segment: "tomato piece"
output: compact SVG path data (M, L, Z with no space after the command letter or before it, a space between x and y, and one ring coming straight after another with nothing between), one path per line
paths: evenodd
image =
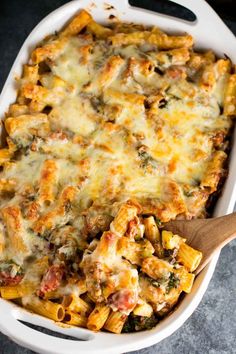
M117 310L123 312L131 312L137 303L135 295L133 291L128 289L123 289L116 292L110 296L108 301L111 306L112 307L113 307Z
M64 274L64 267L63 267L60 265L52 265L47 271L44 276L41 283L40 288L40 292L39 290L40 296L42 296L47 292L56 290L60 285Z
M13 277L11 277L11 275L5 271L4 271L0 273L0 285L5 286L11 285L13 286L19 284L23 278L23 275L17 275Z

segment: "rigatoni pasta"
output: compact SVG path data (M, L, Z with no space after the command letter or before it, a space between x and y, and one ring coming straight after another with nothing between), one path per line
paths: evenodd
M174 218L194 218L207 216L210 197L218 191L226 171L229 134L236 112L236 91L234 67L228 58L218 59L213 52L195 52L193 37L188 34L170 35L156 27L150 28L138 25L115 22L108 27L96 23L87 11L82 10L59 32L47 37L33 51L28 62L24 65L16 102L10 105L4 123L7 134L6 145L0 151L0 294L3 299L15 301L31 311L56 321L97 331L102 330L118 333L142 330L155 326L161 318L173 310L182 292L189 293L193 286L195 270L201 262L202 254L188 245L183 237L165 230L165 223Z
M30 296L29 298L26 297L23 301L23 305L28 309L38 314L49 318L55 321L61 321L64 319L65 315L65 311L63 307L59 304L51 302L52 301L42 300L34 296Z
M81 327L86 327L87 322L87 318L83 316L80 315L82 314L77 313L67 310L65 314L65 316L63 322L67 323L65 324Z
M122 205L110 226L110 230L104 231L99 240L90 242L90 244L68 243L68 239L73 231L70 226L64 227L62 234L58 232L49 238L52 252L48 258L43 257L32 264L29 262L27 271L14 263L8 264L3 262L0 266L0 294L2 298L14 300L21 299L23 306L32 311L57 321L62 321L70 325L88 328L95 331L102 329L115 333L120 333L127 330L134 317L139 324L139 330L148 328L158 322L162 313L166 313L172 309L182 291L190 293L194 279L194 271L198 266L202 258L202 254L185 243L185 239L168 231L160 231L153 217L144 218L140 216L141 210L129 201ZM162 247L162 254L155 250L157 238ZM114 226L117 222L124 234L116 234L117 230ZM79 247L85 248L81 255L77 254ZM77 261L78 267L73 273L72 267ZM150 230L155 230L155 237L150 237Z

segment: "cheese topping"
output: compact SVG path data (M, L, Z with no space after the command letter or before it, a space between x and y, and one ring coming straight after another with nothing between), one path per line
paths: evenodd
M52 158L58 160L60 167L60 184L79 184L79 177L83 177L87 180L80 187L79 199L88 199L92 202L100 201L100 205L115 199L119 201L131 197L140 199L151 198L162 198L163 185L171 180L177 183L183 192L183 186L196 187L206 174L214 149L212 137L219 130L228 131L231 122L219 113L219 105L222 99L217 87L210 93L203 90L197 82L188 82L184 79L173 78L166 74L161 76L152 69L155 64L153 57L150 53L135 45L124 47L107 47L107 42L103 40L93 41L91 37L81 35L77 37L72 36L54 61L49 64L52 74L63 80L65 86L72 85L74 90L67 90L63 100L55 103L48 117L52 131L62 130L67 138L46 138L37 142L38 151L34 151L3 172L2 179L16 178L18 187L27 182L37 186L40 176L40 166L45 159ZM107 62L113 57L123 59L112 75L113 80L108 79L109 85L100 93L87 92L86 87L96 80L106 80L112 70L106 67ZM155 103L156 96L166 88L163 105ZM188 199L181 191L180 196L188 209ZM148 98L152 103L153 108L145 107L145 102ZM47 74L43 74L43 83L48 87ZM146 72L145 60L149 62L150 72ZM218 86L222 87L224 81L222 77Z

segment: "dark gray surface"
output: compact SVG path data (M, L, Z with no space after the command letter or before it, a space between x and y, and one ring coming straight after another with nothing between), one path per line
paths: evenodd
M222 250L217 267L208 289L200 305L194 313L177 332L160 343L154 346L135 352L137 354L152 354L156 353L165 354L236 354L236 240ZM22 44L26 37L37 23L45 16L53 10L67 2L62 0L0 0L0 91L13 62ZM0 354L32 354L33 352L19 346L3 335L0 334ZM236 17L234 21L226 21L227 25L236 33Z

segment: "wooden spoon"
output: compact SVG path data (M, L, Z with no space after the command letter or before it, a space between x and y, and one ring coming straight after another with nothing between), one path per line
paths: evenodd
M198 274L208 263L216 252L223 248L227 244L231 241L236 238L236 212L222 217L206 219L180 220L171 221L165 225L163 228L187 239L187 244L200 251L203 253L203 256L200 264L196 270L194 274Z

